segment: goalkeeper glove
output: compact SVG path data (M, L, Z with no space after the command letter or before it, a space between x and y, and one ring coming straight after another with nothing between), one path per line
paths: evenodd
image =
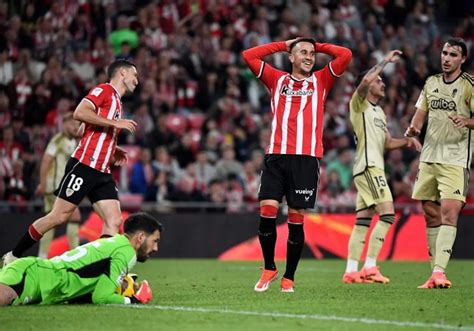
M145 280L141 282L140 286L136 292L131 298L131 303L136 304L145 304L149 303L152 299L152 291L147 281Z

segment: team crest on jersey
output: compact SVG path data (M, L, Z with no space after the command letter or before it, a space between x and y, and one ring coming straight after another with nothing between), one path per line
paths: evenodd
M95 88L91 91L91 95L93 95L97 97L100 95L103 90L102 88L97 87Z
M309 96L313 95L314 91L313 89L303 90L298 90L296 91L292 89L285 84L282 88L280 94L286 96Z
M66 196L69 197L76 191L72 190L74 189L68 188L66 190Z
M383 120L382 120L379 118L374 118L374 124L375 126L380 128L384 131L386 131L386 125Z
M120 111L117 111L114 116L115 121L116 120L120 119Z

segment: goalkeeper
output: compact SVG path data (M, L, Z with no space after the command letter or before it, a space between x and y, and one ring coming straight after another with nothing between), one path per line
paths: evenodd
M54 304L68 302L91 302L95 304L116 304L147 303L152 299L152 294L147 282L143 281L136 291L131 291L130 297L120 295L116 291L118 287L122 289L122 281L130 278L126 276L137 262L145 262L150 255L158 250L158 245L163 228L160 222L150 215L145 213L137 213L131 215L124 223L124 234L98 240L84 245L49 260L33 257L20 258L3 268L0 272L0 305L47 304Z

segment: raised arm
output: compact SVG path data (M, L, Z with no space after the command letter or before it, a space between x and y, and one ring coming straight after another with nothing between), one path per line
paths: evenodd
M316 43L315 48L316 52L324 53L329 55L335 58L330 62L329 66L331 71L334 76L338 77L343 74L350 62L352 58L352 53L350 49L332 44L326 43Z
M384 68L387 63L394 62L399 58L397 57L403 53L398 50L392 50L385 56L384 60L373 67L365 74L357 88L356 91L361 98L364 99L366 98L369 88L370 84L377 78Z
M242 52L243 59L247 64L253 73L259 78L261 75L263 70L264 64L263 58L272 54L279 52L288 50L287 42L283 41L278 42L274 42L254 47L246 50Z

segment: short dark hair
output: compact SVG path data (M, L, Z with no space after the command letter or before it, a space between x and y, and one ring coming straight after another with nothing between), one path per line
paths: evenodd
M123 59L119 59L117 60L116 60L110 64L107 70L108 79L110 80L116 73L119 69L123 67L128 68L134 67L136 68L135 64L127 60Z
M298 43L303 42L308 42L313 44L313 46L316 42L315 40L311 38L306 38L300 38L291 43L289 47L289 51L291 52L292 50Z
M459 46L461 49L462 56L467 57L467 46L465 41L461 38L450 38L445 42L452 46Z
M153 234L157 229L161 233L163 230L163 226L156 218L149 214L144 212L139 212L130 215L125 221L124 226L124 232L130 235L135 233L138 231L143 231L148 234Z

